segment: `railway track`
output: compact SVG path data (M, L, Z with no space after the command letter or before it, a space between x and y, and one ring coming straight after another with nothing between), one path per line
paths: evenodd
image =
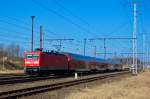
M113 77L120 75L129 73L128 71L124 71L122 72L116 72L112 73L102 74L98 76L86 78L75 80L63 82L54 84L46 85L39 86L28 88L23 89L15 90L4 92L0 92L0 99L15 99L22 96L26 96L35 94L44 92L49 91L55 90L65 87L67 87L79 84L86 83L102 79Z
M40 76L21 76L19 77L4 77L0 78L0 85L13 84L22 83L35 81L46 80L51 79L64 78L68 76L48 76L44 77Z
M4 80L15 79L24 78L28 78L30 76L24 76L26 75L22 76L2 76L1 75L0 80Z
M10 75L8 76L1 76L0 79L0 85L15 84L19 83L23 83L35 81L47 80L52 79L65 78L70 77L75 75L57 75L53 76L55 75L51 76L44 76L46 77L42 76L32 76L22 75L18 76L20 75L13 76L15 75ZM96 73L92 73L82 74L82 76L92 75L97 74L101 74L98 72Z
M0 74L0 77L4 77L11 76L24 76L25 75L24 72L22 73L14 73L10 74L12 73Z
M12 77L18 77L27 76L25 75L0 75L0 79L3 78L10 78L8 77L12 78L10 77L14 78Z

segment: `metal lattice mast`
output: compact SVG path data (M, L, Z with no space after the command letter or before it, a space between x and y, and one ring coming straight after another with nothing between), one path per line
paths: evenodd
M145 40L145 34L143 32L143 61L142 70L146 69L145 68L145 47L146 49L145 45L146 46L145 42L146 38Z
M42 37L43 39L42 35L43 37L42 30L42 26L40 26L40 49L44 48L42 46L42 42L43 40Z
M146 70L148 68L148 64L149 60L148 56L149 52L148 42L147 42L146 55Z
M137 12L136 8L137 8L136 4L136 0L134 0L134 5L133 3L134 8L133 13L134 13L133 26L133 38L136 38L136 39L133 39L133 58L132 71L133 74L137 74L137 53L136 55L137 52L137 36L136 31L137 33L136 28L137 28L136 25L137 25L136 22L137 20L136 19L137 15L136 10Z
M97 48L98 47L94 46L94 57L98 56L97 55Z
M87 39L85 37L84 42L84 57L86 54L86 43Z

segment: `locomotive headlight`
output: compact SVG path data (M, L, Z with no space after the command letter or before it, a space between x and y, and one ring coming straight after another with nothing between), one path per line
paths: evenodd
M31 64L31 62L27 61L26 60L25 64Z
M34 61L33 64L39 64L39 61Z

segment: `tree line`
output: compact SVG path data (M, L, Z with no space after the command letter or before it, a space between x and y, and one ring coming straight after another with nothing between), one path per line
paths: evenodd
M17 44L12 44L14 43L8 45L2 44L0 44L0 59L3 59L5 57L9 59L14 60L17 58L18 59L23 58L23 54L24 52L23 48L19 47L21 46Z

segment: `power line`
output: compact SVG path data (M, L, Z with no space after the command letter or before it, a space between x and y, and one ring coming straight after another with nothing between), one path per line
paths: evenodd
M44 28L44 32L45 30L47 34L48 33L55 35L53 36L59 36L61 35L57 34L56 33Z
M0 18L0 22L9 24L10 25L20 28L27 30L32 30L30 28L22 26L12 23L11 23L7 21L1 20Z
M18 33L18 34L22 32L16 32L9 30L11 31L6 30L2 31L4 30L0 30L1 33L0 34L1 36L6 37L6 34L8 39L10 37L20 39L18 38L23 39L27 40L31 38L28 37L23 35L14 35L14 33ZM12 33L10 34L9 35L8 37L8 32L9 33Z
M24 44L28 43L29 45L30 43L29 38L23 37L18 37L18 34L17 36L15 35L9 36L11 35L7 36L1 34L7 34L4 32L2 32L0 33L1 35L0 34L1 42L4 42L5 39L5 43L12 42L16 42L20 43L20 42ZM15 38L15 39L14 40L14 38ZM37 43L36 42L36 44L37 44Z
M8 24L12 26L14 26L18 28L21 28L28 31L30 31L32 30L28 27L21 26L17 24L8 22L9 21L5 21L0 19L0 22ZM36 31L34 32L38 33L40 32Z
M1 41L6 40L11 42L16 42L17 39L11 38L13 39L7 38L5 38L1 36L0 35ZM20 42L25 43L30 43L28 42L23 40L19 40ZM14 41L14 40L15 40L16 41Z
M113 38L91 38L87 40L103 40L104 45L103 43L104 49L104 54L105 52L104 57L105 60L106 58L106 54L107 52L106 53L107 49L106 44L106 40L118 40L116 39L121 40L130 40L131 39L132 40L136 38L129 38L121 37L123 38L119 37L115 37L117 38L111 37Z
M144 52L143 57L143 62L142 69L144 70L146 66L146 64L144 63L148 62L147 52L148 50L147 51L148 47L148 44L147 46L148 42L148 39L146 39L147 31L145 29L143 20L143 16L141 16L140 19L139 24L141 28L141 33L143 36L143 54Z
M28 30L32 30L30 28L18 25L14 23L12 23L2 20L0 20L0 22L4 23L15 26L15 27L24 29L30 31ZM21 38L26 40L31 38L22 37ZM40 32L36 31L34 32L38 33ZM6 31L8 31L9 32L8 28ZM10 31L11 33L12 31L13 30ZM15 30L14 32L16 32ZM38 40L37 38L36 40ZM3 29L3 28L2 27L2 29ZM19 32L18 31L18 33L19 33ZM21 33L21 32L20 31L20 33ZM52 33L52 32L51 31L51 33ZM24 35L23 34L23 36L24 36ZM17 37L17 39L18 39L18 38Z
M26 22L13 17L7 16L2 16L0 17L5 17L12 20L19 22L20 22L25 25L28 26L32 25ZM59 35L54 32L50 31L50 30L45 28L44 31L47 31L49 33L55 35L53 36L57 35ZM32 30L28 27L21 27L23 26L20 27L19 25L15 24L15 26L21 28L25 28L27 30ZM13 25L14 23L13 24L9 22L2 21L3 23L7 23L8 24ZM35 31L38 33L38 31L36 29Z
M81 30L82 30L87 33L91 34L91 30L90 32L88 29L86 29L80 25L76 23L70 19L65 16L61 14L56 12L56 11L49 8L43 4L42 4L35 0L32 0L34 3L38 5L44 9L45 9L50 12L58 16L68 22L75 26Z
M12 38L18 39L25 40L25 41L30 39L30 37L28 36L23 35L19 35L19 34L23 34L23 32L19 32L11 29L12 30L8 29L4 29L4 27L0 27L0 30L1 34L0 35L4 37L5 38L7 34L7 38L10 38L8 37ZM17 35L14 35L14 33L17 33ZM12 33L10 34L9 35L9 37L8 34L9 33ZM37 40L37 39L36 38L36 40Z
M58 41L60 43L57 45L53 45L58 48L58 51L61 51L62 47L62 41L73 41L75 39L67 39L69 38L65 39L67 38L63 39L58 39L60 38L56 39L46 39L44 40L51 41Z
M91 25L86 21L84 20L80 17L74 14L68 9L61 4L59 0L59 2L56 0L53 1L59 6L59 7L63 9L67 12L69 13L67 14L69 14L81 22L88 25L89 26Z
M0 17L5 17L9 19L13 20L17 22L22 23L26 25L30 25L30 24L24 21L17 19L17 18L4 15L3 16L1 15Z

